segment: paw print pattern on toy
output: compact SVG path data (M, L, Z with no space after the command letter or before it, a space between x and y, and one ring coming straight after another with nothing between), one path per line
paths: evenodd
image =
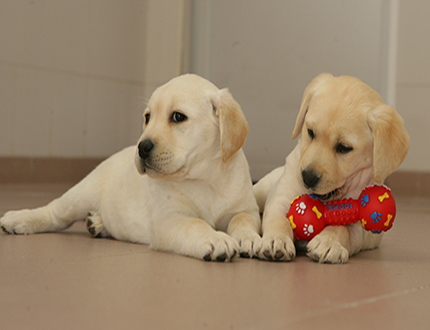
M378 223L380 222L382 218L382 214L375 211L370 215L370 219L371 218L373 223Z
M363 207L367 207L365 206L369 203L370 199L368 194L366 194L362 196L360 200L361 200L361 204Z
M309 236L314 233L314 229L313 225L311 225L305 224L303 230L303 231L306 236Z
M305 212L306 208L307 208L305 203L303 202L301 202L296 204L296 210L298 214L303 215Z

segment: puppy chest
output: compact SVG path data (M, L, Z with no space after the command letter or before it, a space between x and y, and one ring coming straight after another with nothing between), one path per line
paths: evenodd
M225 231L231 218L234 216L236 207L233 206L231 202L209 194L209 196L204 197L204 195L188 200L187 204L183 206L187 209L183 211L185 211L189 216L199 218L205 221L212 227L216 229Z

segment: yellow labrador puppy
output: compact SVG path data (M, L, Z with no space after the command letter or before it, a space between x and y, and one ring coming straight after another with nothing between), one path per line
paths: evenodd
M144 113L143 133L136 147L129 147L108 158L84 179L61 197L41 208L8 212L0 220L1 226L6 233L21 234L60 231L70 226L73 222L87 218L88 231L96 237L112 237L119 240L150 244L151 248L208 260L229 261L239 252L242 256L251 257L255 255L260 242L260 218L252 187L247 161L241 148L248 132L248 125L240 108L227 89L219 89L207 80L195 75L185 75L176 78L155 90Z
M380 183L403 162L409 147L409 138L406 132L403 121L393 108L385 104L379 95L367 85L355 78L346 76L334 77L329 74L321 74L315 78L305 90L292 138L301 137L296 147L287 157L285 166L274 170L256 184L254 190L261 213L264 209L262 226L263 236L260 257L269 260L292 260L296 253L291 225L286 216L291 201L299 195L306 193L316 194L324 202L344 198L358 198L360 193L369 184ZM377 235L366 231L358 223L347 226L328 226L307 244L308 256L316 261L326 263L345 263L350 256L362 250L377 248L381 241L382 234Z

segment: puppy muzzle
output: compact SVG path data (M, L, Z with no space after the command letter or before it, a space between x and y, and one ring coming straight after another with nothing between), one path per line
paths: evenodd
M318 191L318 186L321 182L322 176L317 173L316 171L312 170L306 170L306 169L301 172L302 180L304 187L309 190L317 197L323 201L328 201L336 198L340 195L342 191L342 187L339 187L333 190L326 193L321 194L317 194L316 191Z

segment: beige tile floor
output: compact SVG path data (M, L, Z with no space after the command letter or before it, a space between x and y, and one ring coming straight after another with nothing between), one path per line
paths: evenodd
M19 236L0 234L0 329L253 329L429 329L430 322L430 198L397 197L398 213L393 229L385 236L380 249L360 253L344 265L320 265L301 254L291 263L273 263L256 260L238 259L231 263L210 263L175 255L152 251L146 246L105 239L92 239L86 232L82 223L78 223L62 233ZM68 185L0 185L0 214L9 209L39 206L64 192Z

